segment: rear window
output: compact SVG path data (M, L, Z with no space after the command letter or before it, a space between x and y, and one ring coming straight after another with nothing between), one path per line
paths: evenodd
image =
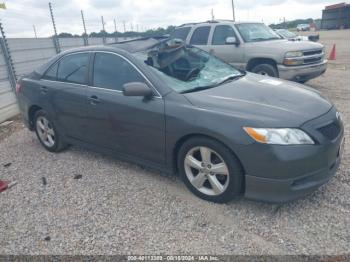
M202 26L204 27L200 27L196 28L191 38L190 44L193 45L207 45L208 41L209 34L210 30L210 26Z
M56 64L52 65L42 78L46 80L50 80L55 81L57 80L57 73L58 67L58 63L54 63Z
M189 27L181 27L183 28L179 28L175 29L174 33L172 34L172 38L181 39L181 40L186 41L186 39L189 33L191 28Z
M74 83L81 84L86 84L87 76L87 71L89 60L90 54L86 53L77 53L79 54L74 54L68 55L61 60L59 64L58 71L57 75L58 81Z

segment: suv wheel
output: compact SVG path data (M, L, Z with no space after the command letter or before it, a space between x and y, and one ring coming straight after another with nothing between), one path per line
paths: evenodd
M278 72L275 66L274 66L270 64L261 64L254 66L251 70L251 72L258 74L265 75L273 77L278 77Z
M62 140L54 124L50 119L45 111L41 110L40 110L35 114L34 121L34 125L36 134L40 142L44 147L46 149L51 152L58 152L62 150L66 147L66 144L62 142Z
M183 180L189 190L199 197L205 200L220 203L228 202L241 194L243 185L243 172L239 161L224 145L214 140L203 137L196 137L185 142L179 150L178 161L178 169Z

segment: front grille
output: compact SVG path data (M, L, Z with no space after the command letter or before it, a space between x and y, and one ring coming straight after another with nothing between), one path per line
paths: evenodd
M316 49L318 50L303 51L303 65L314 64L322 62L322 61L324 57L323 50L321 49Z
M317 63L322 61L322 57L316 57L318 58L314 58L304 59L304 64L308 64Z
M324 135L326 137L331 140L333 140L337 138L341 131L341 127L340 127L339 123L334 121L334 122L331 123L327 125L320 128L318 128L318 131Z
M304 56L309 56L313 55L322 54L322 49L318 49L320 50L305 51L303 52Z

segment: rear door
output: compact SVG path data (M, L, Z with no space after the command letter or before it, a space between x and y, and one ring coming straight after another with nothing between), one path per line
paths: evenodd
M152 162L161 163L165 162L165 128L164 101L156 92L154 98L134 97L125 97L122 92L124 84L131 82L144 82L152 88L150 83L136 67L129 61L123 57L115 53L107 52L96 52L94 59L93 67L91 71L91 84L88 89L87 94L87 98L89 106L88 113L88 127L86 131L90 142L109 149L116 150L122 153L138 157Z
M244 68L244 45L226 44L226 39L229 37L235 37L238 42L239 39L231 25L216 25L213 32L211 41L209 45L209 50L212 54L226 62L231 64L239 68Z
M51 66L40 81L40 91L41 100L46 102L48 108L46 108L54 119L59 128L64 131L67 136L77 139L82 140L84 139L84 135L87 105L86 102L86 92L88 77L88 69L90 57L90 53L87 52L69 54L60 59L60 61Z

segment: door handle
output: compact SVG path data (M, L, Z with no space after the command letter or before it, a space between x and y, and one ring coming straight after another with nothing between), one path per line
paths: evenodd
M89 99L90 103L90 104L95 105L99 103L100 103L100 99L95 95L92 95L92 97L91 95Z
M48 88L44 86L41 86L40 89L42 94L46 94L48 92Z

